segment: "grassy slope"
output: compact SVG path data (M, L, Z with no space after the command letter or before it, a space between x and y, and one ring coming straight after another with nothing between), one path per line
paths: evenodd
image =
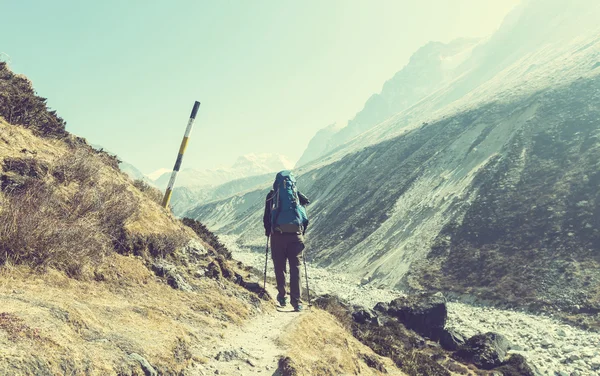
M134 187L126 177L102 161L102 155L87 154L85 158L91 159L96 173L90 176L98 190L107 185L124 185L129 193L126 197L135 201L135 209L124 223L125 234L121 240L133 240L134 245L122 248L120 254L111 249L102 251L98 258L83 252L80 259L74 260L81 268L75 275L69 276L72 271L60 250L62 243L51 244L56 253L39 266L29 257L30 253L22 252L23 258L12 257L7 251L0 273L0 346L3 350L0 360L0 374L50 374L63 373L84 374L141 374L139 363L130 359L131 352L139 354L164 373L178 373L195 361L202 361L207 351L195 345L218 338L219 332L228 325L239 323L257 311L251 303L256 301L249 292L232 283L205 278L191 278L183 265L179 266L196 292L184 292L173 289L148 269L154 259L153 248L161 248L154 239L182 238L191 239L196 237L194 233ZM29 130L0 122L0 160L19 158L33 159L53 169L73 152L63 140L38 138ZM77 183L60 184L48 175L40 178L54 189L54 194L67 206L83 188ZM21 196L11 192L3 192L2 199L4 215ZM208 257L187 266L188 271L201 270L212 260ZM1 232L3 248L11 235L5 222ZM181 264L179 250L165 257L175 264ZM80 233L81 248L86 248L85 242L90 234ZM91 226L77 229L102 232L105 228ZM27 223L16 218L15 229ZM40 241L41 237L30 237L29 241ZM79 254L79 249L71 249L72 254ZM53 217L58 222L62 217Z
M36 96L29 81L8 71L5 65L0 65L0 346L0 374L23 375L107 375L147 375L139 356L149 362L159 374L182 374L208 361L213 347L232 325L241 325L253 316L275 308L231 281L239 271L247 279L244 269L231 267L226 259L227 252L205 231L194 232L157 203L157 194L130 179L118 170L116 160L104 153L94 151L86 142L64 131L64 121L45 107L45 99ZM303 318L285 341L290 354L298 358L326 350L327 362L303 363L302 370L316 367L325 374L338 374L340 370L368 372L365 359L355 360L355 356L377 357L328 316L315 323ZM172 289L168 276L158 277L155 273L157 262L169 263L192 291ZM185 246L191 239L207 252L194 253ZM312 345L292 338L302 336L309 332ZM10 116L19 126L9 124L2 116ZM380 359L391 372L395 367L388 361ZM326 349L314 344L327 343Z
M328 313L319 309L314 309L293 323L292 323L288 333L283 337L282 342L289 350L287 355L299 375L346 375L356 374L365 375L406 375L398 370L390 359L377 355L368 347L359 342L356 338L348 335L348 329L343 327L335 317Z

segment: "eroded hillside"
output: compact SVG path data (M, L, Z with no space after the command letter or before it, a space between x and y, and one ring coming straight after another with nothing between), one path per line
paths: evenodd
M402 287L432 287L474 293L494 293L493 297L506 301L560 302L564 305L594 307L598 300L594 276L598 269L598 186L596 177L600 155L598 135L600 131L600 80L595 73L567 85L541 91L515 102L492 103L420 127L404 135L346 156L339 161L304 173L299 179L299 187L314 201L308 209L314 226L309 230L308 245L321 265L341 268L380 283ZM230 232L240 234L250 245L260 238L260 219L265 189L198 208L195 215ZM556 279L546 271L566 269L574 271ZM407 284L407 273L416 262L428 266L411 272L411 284ZM568 281L573 288L573 294L562 289Z

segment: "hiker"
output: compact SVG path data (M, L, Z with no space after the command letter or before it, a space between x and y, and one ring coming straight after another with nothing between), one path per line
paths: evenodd
M286 265L289 260L290 278L290 291L291 303L295 311L300 312L302 308L300 281L300 264L303 251L305 247L303 237L309 224L304 207L310 203L307 197L297 190L295 178L291 172L286 170L278 173L273 184L273 188L266 197L265 207L263 220L265 229L265 235L270 238L272 255L278 291L277 300L282 307L287 305L285 277Z

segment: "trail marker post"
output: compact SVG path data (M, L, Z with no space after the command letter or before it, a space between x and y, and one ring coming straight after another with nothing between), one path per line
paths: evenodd
M167 208L170 201L174 184L181 165L184 153L185 153L193 125L196 116L201 102L195 101L187 126L181 145L179 151L172 174L165 193L162 204L163 208Z

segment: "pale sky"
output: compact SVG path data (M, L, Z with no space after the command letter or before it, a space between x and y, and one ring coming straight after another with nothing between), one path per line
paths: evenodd
M482 37L490 35L519 0L309 0L169 1L115 0L93 1L0 0L0 52L9 55L12 70L29 76L40 95L49 98L49 103L67 122L67 130L111 150L146 173L173 165L194 100L202 102L182 168L211 168L231 165L240 154L274 152L297 160L317 130L329 124L350 119L362 108L365 101L407 63L411 54L429 41L447 42L459 37Z

